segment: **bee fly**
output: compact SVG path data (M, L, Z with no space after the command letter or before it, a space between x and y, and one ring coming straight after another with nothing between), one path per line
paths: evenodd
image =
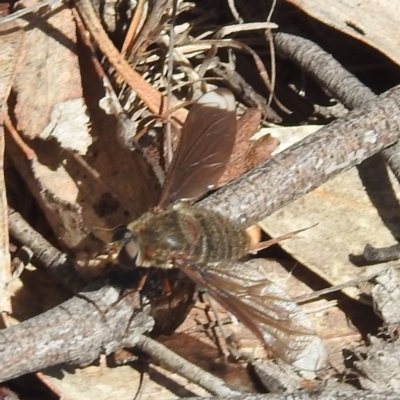
M128 225L118 243L119 252L134 261L135 265L142 267L155 267L163 269L178 268L195 282L207 290L211 296L246 325L255 335L261 339L274 354L297 367L309 370L318 370L326 366L326 354L322 343L308 320L293 300L278 286L269 281L253 262L244 264L237 262L252 250L252 241L244 228L219 214L196 206L192 207L191 203L214 187L225 169L234 145L236 130L235 100L233 94L225 89L217 89L202 96L192 107L184 124L176 152L167 173L161 197L157 207Z

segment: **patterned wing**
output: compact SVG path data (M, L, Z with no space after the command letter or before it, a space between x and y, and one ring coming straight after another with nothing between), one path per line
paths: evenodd
M179 199L195 199L213 188L222 174L229 159L234 145L236 131L235 100L233 95L228 89L217 89L203 95L192 107L182 129L181 137L169 169L167 173L163 190L159 203L159 208L164 208Z
M312 324L300 308L281 287L266 279L265 272L259 264L259 260L253 260L246 263L233 262L227 263L219 263L205 266L193 265L180 265L181 270L196 282L206 288L209 294L225 308L234 315L265 343L272 353L286 362L292 364L300 369L316 371L327 367L327 357L326 350L321 340L316 334Z

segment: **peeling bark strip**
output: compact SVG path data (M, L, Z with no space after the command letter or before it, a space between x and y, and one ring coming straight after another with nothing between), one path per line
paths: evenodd
M309 192L343 171L356 165L394 143L400 139L400 86L396 86L363 106L352 111L343 118L333 122L312 135L234 181L200 203L204 207L215 210L232 219L250 226L286 204Z

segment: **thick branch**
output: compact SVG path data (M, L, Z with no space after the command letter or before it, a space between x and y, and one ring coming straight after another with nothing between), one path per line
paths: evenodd
M68 363L78 365L91 362L104 352L109 353L126 345L133 346L141 333L151 331L154 321L144 312L137 313L133 319L133 309L139 309L139 303L138 294L120 299L120 292L111 286L103 286L102 288L81 294L45 313L10 328L0 331L0 382L31 372L62 363Z
M400 139L400 86L396 86L363 106L352 111L343 118L336 121L319 130L316 134L312 135L234 181L200 203L204 207L218 211L232 219L250 226L281 207L314 189L343 171L356 165L394 143Z
M383 392L379 393L370 391L353 391L349 392L327 391L301 391L297 392L284 394L285 393L275 394L251 394L232 397L215 397L201 398L201 400L324 400L328 399L333 400L398 400L399 396L397 393L389 392ZM200 400L200 398L192 398L190 400Z

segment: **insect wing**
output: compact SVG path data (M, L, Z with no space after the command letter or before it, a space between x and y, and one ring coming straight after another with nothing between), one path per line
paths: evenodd
M316 334L312 324L300 308L281 287L266 279L265 274L259 264L259 260L253 260L246 263L231 262L219 263L205 266L195 265L185 265L180 268L193 280L207 289L210 295L225 308L234 315L268 346L274 355L291 364L301 369L315 371L327 367L327 357L325 348L321 340Z
M180 140L177 147L176 152L167 173L162 194L158 205L163 208L179 199L193 199L202 195L215 186L223 172L231 154L234 145L236 131L235 100L233 95L228 89L217 89L203 95L192 107L183 126Z

